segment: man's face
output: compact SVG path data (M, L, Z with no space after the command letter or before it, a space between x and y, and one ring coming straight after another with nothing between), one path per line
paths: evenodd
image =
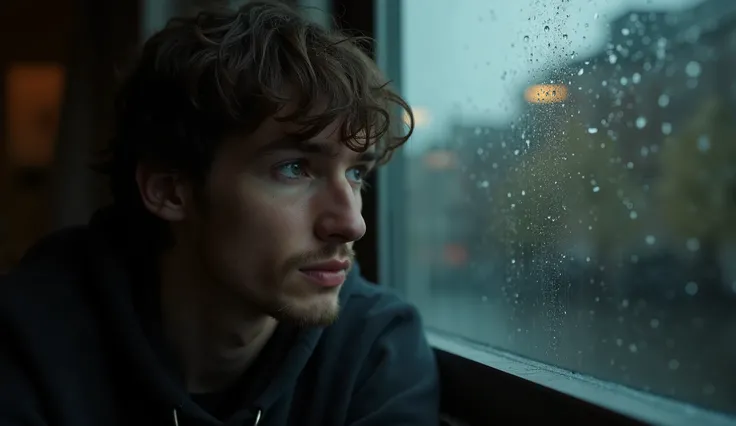
M288 134L297 129L294 125L269 118L250 136L225 141L215 158L201 198L186 222L188 240L213 284L222 286L256 308L278 319L309 325L325 325L333 322L339 312L338 293L353 259L352 244L364 235L366 227L361 211L363 179L374 163L373 150L363 154L352 151L340 141L336 125L330 126L310 140L297 140Z

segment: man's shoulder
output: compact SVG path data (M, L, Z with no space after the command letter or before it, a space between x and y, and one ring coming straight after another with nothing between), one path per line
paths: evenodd
M363 319L367 319L384 316L409 315L415 315L417 312L414 306L405 300L395 288L385 285L381 285L371 282L366 279L361 275L357 275L353 279L346 302L346 308L350 305L360 313Z
M363 342L370 341L376 341L387 336L396 327L408 327L422 334L422 323L419 312L414 305L408 302L394 289L385 285L377 285L367 280L359 274L352 274L347 290L347 294L343 297L340 316L336 322L331 328L340 335L346 338L349 334L352 338L359 337Z

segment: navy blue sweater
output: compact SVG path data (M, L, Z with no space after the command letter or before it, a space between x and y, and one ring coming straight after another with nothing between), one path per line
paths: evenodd
M282 325L236 389L222 395L197 397L187 393L182 378L162 342L156 319L157 303L148 283L141 279L94 220L91 225L57 232L38 243L0 284L0 425L36 426L139 425L270 425L359 426L438 425L438 376L432 351L427 343L417 311L384 288L369 284L354 269L341 289L341 315L333 325L323 328L298 328Z

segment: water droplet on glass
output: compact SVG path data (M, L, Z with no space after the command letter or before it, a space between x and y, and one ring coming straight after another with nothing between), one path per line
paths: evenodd
M660 323L658 319L652 319L650 322L650 327L653 328L658 328L659 324Z
M526 35L523 37L523 41L527 42L529 41L529 37L530 36Z
M697 294L698 290L698 284L692 281L687 283L685 287L685 291L688 295L693 296Z
M584 69L582 68L578 71L577 75L580 76L584 74Z
M636 84L640 83L641 79L641 74L640 74L637 72L632 75L632 81L635 85Z
M623 345L623 340L621 338L617 338L616 341L616 345L620 347L621 346Z
M626 169L632 170L634 167L634 163L632 162L628 162L626 167L628 168Z
M671 123L665 122L661 124L661 130L664 135L670 135L672 131L672 127Z
M652 235L648 235L647 237L646 235L645 242L649 245L654 245L656 242L656 237Z
M686 246L689 251L694 252L698 251L700 247L700 243L698 239L696 238L689 238L686 243Z
M568 39L568 35L566 34L564 34L562 35L563 39Z
M592 189L594 193L596 193L600 192L600 187L598 186L594 186L596 187L592 187L594 188Z
M621 31L622 35L626 36L630 35L630 30L627 28L623 28Z
M641 116L636 119L636 126L638 129L642 129L646 126L647 122L647 120L645 117Z
M701 135L698 139L697 144L698 148L701 152L705 152L709 151L711 146L710 139L707 135Z
M615 64L617 61L617 56L614 54L610 54L608 59L610 64Z
M544 26L544 31L547 32L550 30L550 27L547 25Z
M663 108L668 106L670 102L670 99L668 95L664 94L661 94L658 100L658 105Z
M694 61L690 61L685 67L685 71L688 76L693 78L697 78L701 73L701 66L698 62Z
M677 370L679 367L679 361L675 359L673 359L668 362L668 368L672 369L673 370Z
M588 133L591 134L596 134L598 132L598 128L593 127L589 127L591 128L588 128Z
M638 349L636 345L632 343L632 344L629 345L629 348L630 352L635 353L639 350Z
M595 13L594 15L594 19L596 19L596 21L599 17L599 13Z
M629 215L632 220L636 220L638 217L638 213L635 211L631 211Z
M628 84L628 78L626 77L621 77L620 81L621 85L625 85L624 86Z

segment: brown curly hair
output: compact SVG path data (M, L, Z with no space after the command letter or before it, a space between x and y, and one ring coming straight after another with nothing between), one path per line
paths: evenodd
M387 161L393 151L408 139L414 128L413 113L405 100L393 91L372 60L364 52L372 40L321 27L302 16L299 11L283 3L271 1L252 1L236 10L221 9L201 12L196 17L172 19L166 27L146 41L138 60L122 86L115 104L115 127L112 140L98 169L108 175L115 206L125 211L125 216L148 216L148 223L157 222L143 207L135 178L136 168L140 162L147 162L179 172L196 181L205 180L219 144L229 135L246 135L287 105L297 103L295 111L279 119L302 125L304 139L315 135L334 122L341 122L341 139L351 150L362 151L375 144L381 162Z

